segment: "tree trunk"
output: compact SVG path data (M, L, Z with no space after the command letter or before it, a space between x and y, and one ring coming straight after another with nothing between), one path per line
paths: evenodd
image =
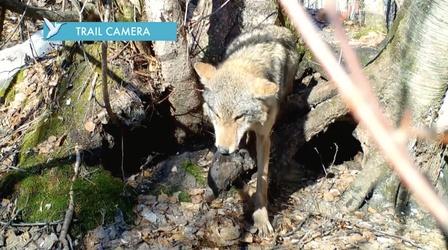
M448 12L448 0L437 0L435 1L407 1L401 10L396 22L389 35L389 42L385 49L373 63L366 68L366 72L377 91L386 113L398 125L404 111L410 111L412 115L412 126L421 128L434 125L446 90L448 79L448 62L446 42L448 38L448 22L445 17ZM363 128L358 128L356 132L363 145L364 154L363 170L350 188L344 195L341 204L352 210L360 207L368 196L372 195L367 205L374 207L380 211L392 206L401 212L406 208L410 208L409 203L413 206L414 202L409 202L409 195L402 187L397 176L391 173L383 158L364 134ZM417 164L435 186L439 182L437 186L440 191L448 187L443 184L442 176L444 147L437 142L420 139L410 139L408 146Z

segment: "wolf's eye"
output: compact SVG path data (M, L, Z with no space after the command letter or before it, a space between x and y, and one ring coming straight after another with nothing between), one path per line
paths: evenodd
M240 115L234 117L235 122L236 121L239 120L244 117L244 114L240 114Z

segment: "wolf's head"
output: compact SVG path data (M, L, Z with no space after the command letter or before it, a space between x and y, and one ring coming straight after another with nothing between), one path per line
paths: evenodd
M263 126L264 122L268 119L268 100L275 98L278 91L278 85L263 78L258 78L252 75L236 69L233 71L216 69L213 65L202 63L196 63L194 67L200 78L201 82L205 88L203 94L205 102L203 106L205 114L210 118L214 128L216 140L215 145L220 153L225 154L229 154L237 150L241 139L246 131L250 129L254 129L258 126Z

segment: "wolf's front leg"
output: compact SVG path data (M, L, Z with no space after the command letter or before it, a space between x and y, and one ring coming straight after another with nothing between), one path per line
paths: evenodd
M255 210L253 214L254 226L258 229L258 233L262 236L273 232L273 228L270 223L269 220L267 208L268 200L267 201L268 179L268 171L269 163L270 145L271 143L269 135L263 135L257 134L256 142L257 146L256 148L257 154L257 188L255 196Z

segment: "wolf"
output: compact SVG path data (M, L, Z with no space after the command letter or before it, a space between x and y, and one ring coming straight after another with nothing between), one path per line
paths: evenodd
M273 25L268 25L240 35L230 43L225 53L223 62L216 66L201 62L195 63L194 67L204 88L203 95L204 102L203 107L204 113L209 117L214 128L215 136L215 146L220 154L231 154L237 150L244 134L249 131L254 131L256 136L256 143L257 185L254 202L255 208L252 217L259 234L264 235L274 232L269 220L267 208L268 174L271 141L270 136L281 106L285 98L292 90L293 81L298 68L298 56L296 50L296 37L286 28Z

